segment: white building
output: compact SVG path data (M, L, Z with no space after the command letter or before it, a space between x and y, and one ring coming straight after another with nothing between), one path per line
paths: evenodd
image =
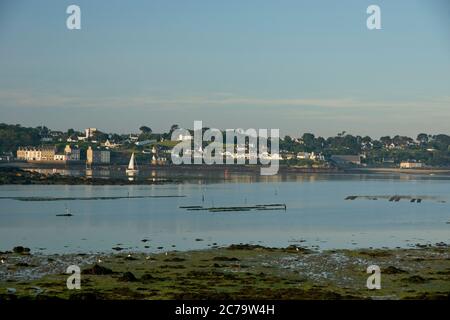
M108 138L105 143L103 145L104 147L113 149L118 147L121 145L114 142L111 142Z
M55 153L54 158L53 160L58 161L66 161L67 159L65 154L56 154Z
M406 169L417 168L424 168L423 163L419 162L415 162L405 161L400 163L400 168Z
M297 159L310 159L311 155L311 153L307 152L299 152L297 155Z
M181 134L179 134L176 140L177 141L189 141L193 139L193 137L189 134L185 135Z
M44 146L40 147L19 147L17 151L17 159L21 160L32 161L52 161L54 160L54 156L56 152L56 148L53 146Z

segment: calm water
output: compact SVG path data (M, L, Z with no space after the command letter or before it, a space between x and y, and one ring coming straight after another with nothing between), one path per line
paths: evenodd
M52 252L86 252L109 251L117 245L134 250L159 251L158 247L181 250L207 247L212 244L251 243L272 246L286 246L303 240L302 245L327 248L390 247L400 246L405 247L418 243L450 242L450 236L450 200L450 180L436 177L423 178L410 176L394 177L347 175L300 175L263 179L240 176L216 183L191 182L182 184L151 186L0 186L0 197L19 197L36 196L69 197L174 195L186 196L179 198L157 198L98 200L47 201L35 202L0 199L0 250L6 250L18 245L29 246L33 251ZM221 206L286 203L287 211L261 211L216 213L187 211L178 207L190 205ZM425 200L419 204L403 200L399 202L390 202L385 199L344 201L348 195L393 195L432 196L438 200ZM66 206L71 210L73 217L56 217L64 212ZM150 239L144 244L141 239Z

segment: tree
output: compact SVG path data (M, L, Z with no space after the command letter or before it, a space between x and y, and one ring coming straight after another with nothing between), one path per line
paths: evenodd
M392 142L392 140L390 136L384 136L380 138L380 142L381 142L386 146L390 145Z
M429 134L421 133L417 136L416 140L422 144L424 144L428 143L429 140L428 135Z
M178 129L179 129L179 125L177 124L173 124L171 127L169 132L170 134L174 131Z
M314 134L308 133L304 133L301 139L303 143L303 147L304 151L310 152L314 150L315 146L315 138Z
M18 146L36 146L40 144L40 135L41 129L33 128L22 127L19 125L9 125L1 123L0 126L0 152L4 152L9 151L15 152Z
M45 126L39 126L36 128L41 136L45 136L49 134L50 132L50 130Z
M92 140L94 140L100 142L106 141L108 138L108 134L102 132L97 130L93 133Z
M152 129L150 127L146 126L142 126L138 129L144 134L150 134L152 133Z

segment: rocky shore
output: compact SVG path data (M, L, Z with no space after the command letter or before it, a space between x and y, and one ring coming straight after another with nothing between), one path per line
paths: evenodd
M203 250L181 252L175 251L149 254L141 252L123 252L112 254L78 254L50 255L34 254L25 248L16 247L14 251L0 253L0 300L29 299L334 299L450 299L450 247L444 243L433 246L422 246L412 249L373 249L314 251L293 245L286 248L269 248L256 245L239 244ZM81 270L81 290L70 290L65 286L68 276L65 272L68 265L78 265ZM366 271L369 265L378 265L381 270L381 290L369 290L366 286L368 275Z
M140 179L129 180L125 178L110 178L106 179L102 178L95 178L83 176L75 176L63 175L56 173L48 174L44 174L33 171L21 170L23 169L12 167L0 167L0 185L12 184L27 185L33 184L46 185L118 185L137 184L146 185L153 184L174 183L179 182L172 179L162 178Z

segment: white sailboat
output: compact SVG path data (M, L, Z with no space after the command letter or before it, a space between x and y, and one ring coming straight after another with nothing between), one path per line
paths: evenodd
M132 175L138 173L138 171L139 171L135 160L134 151L132 154L127 168L126 171L127 174Z

